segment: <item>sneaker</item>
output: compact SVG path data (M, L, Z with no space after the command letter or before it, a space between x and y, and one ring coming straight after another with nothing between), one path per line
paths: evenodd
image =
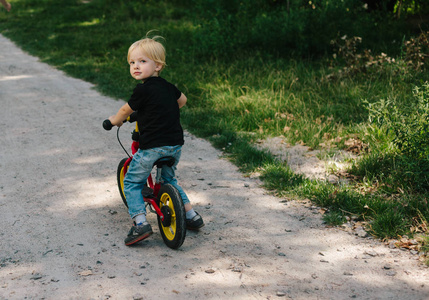
M197 215L195 216L191 219L186 219L186 223L187 229L194 230L196 230L204 226L205 225L203 220L201 216L196 212Z
M150 236L153 232L150 224L146 222L145 223L134 226L131 228L126 239L125 240L125 245L129 246L141 241L145 239Z

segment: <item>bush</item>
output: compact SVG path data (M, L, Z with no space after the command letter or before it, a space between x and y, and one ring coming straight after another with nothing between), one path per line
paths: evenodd
M331 61L331 68L338 68L338 66L343 66L342 68L333 73L328 75L326 79L332 79L343 78L349 76L354 76L358 74L379 74L393 72L396 74L404 75L415 74L424 71L427 66L429 58L429 32L422 32L416 37L412 37L408 40L404 42L401 48L401 55L398 60L383 53L376 55L369 49L361 49L362 38L355 36L350 38L345 35L341 37L339 36L331 41L333 48L333 58Z
M245 1L232 0L226 1L203 1L193 0L190 6L192 11L188 13L196 25L194 35L195 54L206 57L213 55L220 57L229 57L247 50L257 50L264 54L286 57L293 55L308 57L318 57L330 51L329 42L338 34L368 36L368 40L375 41L379 46L386 36L389 41L395 37L385 35L386 31L380 30L381 26L392 29L391 20L387 18L381 22L377 23L371 13L367 12L361 2L352 0L336 1L297 1L267 0ZM383 32L383 35L375 36L376 32Z
M429 160L429 154L429 83L425 83L422 88L416 87L413 92L413 96L408 103L402 104L396 103L394 99L382 100L368 106L370 114L370 118L377 121L379 125L384 127L393 132L393 143L397 146L400 153L401 154L413 159L424 160Z
M414 89L413 96L405 103L398 102L393 98L386 100L383 99L375 103L367 103L367 107L369 111L370 121L383 130L393 147L374 145L374 153L360 160L351 170L352 174L363 175L370 179L375 179L381 183L381 186L396 186L396 190L390 192L397 192L405 190L414 193L423 193L429 191L429 84L425 83L421 88L417 87ZM384 149L383 153L376 149Z

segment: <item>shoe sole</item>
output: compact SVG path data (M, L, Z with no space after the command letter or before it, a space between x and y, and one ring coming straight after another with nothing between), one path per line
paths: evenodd
M197 230L205 226L204 222L201 226L197 227L195 227L187 226L187 229L192 230Z
M139 242L147 238L154 233L152 232L148 233L147 233L141 236L140 236L134 240L131 241L127 243L124 244L127 246L129 246Z

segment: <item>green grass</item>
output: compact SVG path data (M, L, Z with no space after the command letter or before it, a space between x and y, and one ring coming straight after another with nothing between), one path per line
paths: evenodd
M189 98L188 104L182 111L182 124L191 132L210 141L225 152L243 173L259 172L266 188L280 195L288 194L298 197L307 197L319 205L329 208L330 214L325 217L325 221L338 225L350 214L368 222L368 229L379 238L389 238L411 233L411 223L419 214L429 220L429 212L427 204L428 185L418 179L428 175L425 163L417 164L410 158L402 157L387 126L369 121L370 111L367 106L386 98L406 106L412 101L413 88L429 80L428 72L416 72L398 64L386 65L353 75L339 76L329 81L326 76L336 72L342 65L331 66L330 58L324 55L312 59L300 56L279 56L261 51L261 47L246 48L226 57L219 55L201 54L200 46L222 45L222 39L202 42L201 27L206 31L187 5L192 1L82 1L12 0L13 9L10 14L0 9L0 32L14 41L22 48L70 75L94 83L99 91L115 98L126 100L136 82L129 76L126 56L129 45L153 29L166 38L168 68L163 73L164 77L177 85ZM350 170L359 179L347 186L336 186L307 179L292 172L285 163L279 162L268 153L254 148L255 140L271 136L283 136L292 144L300 142L315 149L328 144L332 149L344 148L344 141L351 137L357 138L370 146L370 152L357 161ZM398 32L398 41L405 37ZM389 36L394 36L390 29Z

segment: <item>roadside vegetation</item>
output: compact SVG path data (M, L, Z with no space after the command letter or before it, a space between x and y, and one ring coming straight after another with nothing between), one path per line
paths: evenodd
M182 111L183 125L192 133L207 139L224 151L244 174L259 172L266 188L281 196L308 198L326 210L324 220L333 225L339 225L351 219L363 223L371 234L382 239L396 239L405 247L406 236L418 240L420 244L411 246L425 254L429 249L429 133L429 76L427 69L429 61L428 22L416 25L416 20L429 16L429 5L423 1L371 1L381 5L369 8L363 1L303 1L299 0L213 1L182 0L162 1L65 0L61 1L35 0L11 0L12 12L0 11L0 32L17 43L23 49L72 76L92 82L106 95L126 100L135 84L129 75L126 55L129 45L153 29L165 38L168 66L162 75L177 85L189 98L188 104ZM347 185L307 179L291 171L285 162L280 162L267 152L255 149L255 141L272 136L284 136L290 144L298 143L329 152L348 148L347 141L352 140L359 144L359 155L345 175L350 179Z

